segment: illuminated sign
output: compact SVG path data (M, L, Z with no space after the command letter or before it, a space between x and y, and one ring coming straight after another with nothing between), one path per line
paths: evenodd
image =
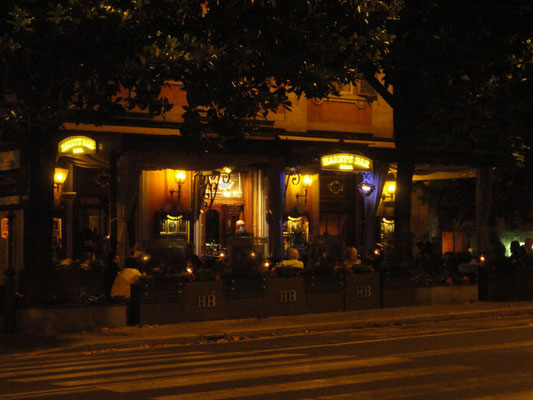
M336 154L332 154L321 157L321 166L322 170L353 172L367 171L372 170L372 160L366 157L360 155L347 153L340 153Z
M59 150L59 154L89 154L96 153L96 144L95 140L85 136L74 136L63 139L58 146Z

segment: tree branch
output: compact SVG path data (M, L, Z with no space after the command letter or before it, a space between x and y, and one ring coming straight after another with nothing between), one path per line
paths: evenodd
M376 79L374 75L366 74L365 75L365 79L379 94L393 109L394 107L394 98L393 94L389 92L385 86L377 79Z

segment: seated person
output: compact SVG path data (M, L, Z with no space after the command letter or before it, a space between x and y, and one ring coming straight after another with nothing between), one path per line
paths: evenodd
M275 272L280 272L280 270L289 269L294 268L303 271L304 266L303 262L298 260L299 256L299 251L295 248L290 248L287 252L288 259L282 261L277 264L274 269Z
M343 264L344 269L348 272L362 273L367 272L373 272L374 270L372 267L362 263L358 258L358 253L355 247L351 246L346 249L345 256Z

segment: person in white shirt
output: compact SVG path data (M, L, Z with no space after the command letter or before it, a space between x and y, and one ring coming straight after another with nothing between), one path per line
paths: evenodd
M287 252L288 258L288 259L281 261L276 267L276 268L281 267L289 267L303 269L304 265L302 261L298 260L299 256L299 251L295 248L289 248Z

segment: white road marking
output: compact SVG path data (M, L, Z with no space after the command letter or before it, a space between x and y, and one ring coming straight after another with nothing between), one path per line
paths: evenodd
M42 373L43 368L48 372L59 372L86 368L87 365L94 365L111 367L115 365L122 365L120 364L126 361L130 361L132 363L141 363L156 362L159 360L177 359L184 360L202 357L201 355L195 355L184 353L181 354L177 353L175 354L141 355L136 355L128 357L124 356L115 358L103 359L86 359L82 361L58 361L54 363L43 364L37 363L33 363L22 366L3 368L0 373L0 377L10 377L9 373L23 372L29 375L33 371L37 371L34 373ZM212 357L212 353L208 355L204 355L204 357Z
M237 365L226 365L214 367L198 368L191 370L168 371L143 374L137 374L133 376L115 376L91 379L86 378L78 380L59 382L54 383L63 386L71 386L100 385L106 383L112 383L130 381L137 381L143 379L150 379L166 377L174 377L190 375L191 373L198 374L203 374L223 371L227 373L233 371L239 371L245 366L242 363ZM323 356L316 357L292 359L288 361L279 360L275 361L245 364L247 369L252 369L274 367L299 364L336 360L342 360L348 358L348 356Z
M290 357L303 357L303 354L286 354L275 354L252 357L236 357L230 358L212 359L200 361L172 363L157 365L152 365L140 367L124 368L117 368L110 370L106 368L98 370L94 370L74 373L41 375L36 377L26 378L18 378L13 380L17 382L32 382L56 380L69 378L73 378L89 376L108 375L112 372L113 374L124 373L129 373L129 374L141 371L159 370L177 368L187 368L204 365L225 364L235 362L244 362L252 360L271 359ZM50 371L40 371L40 373L47 373Z
M468 390L481 390L494 387L497 383L508 385L521 384L532 380L533 373L510 373L462 379L455 379L452 386L447 380L440 383L420 384L400 386L395 385L389 388L368 390L366 391L357 391L357 400L382 400L401 399L405 398L409 399L415 396L450 393L457 393L454 398L460 398L459 391ZM303 400L354 400L354 392L352 392L328 396L310 397ZM521 400L529 399L531 397L522 397Z
M357 368L372 366L377 366L402 363L409 361L395 357L380 357L376 358L357 359L340 361L333 361L309 364L310 365L291 365L272 369L244 370L229 374L224 372L201 375L192 375L171 379L166 378L134 383L131 382L118 384L99 386L103 390L124 393L132 391L137 391L157 389L171 387L182 387L184 386L217 383L222 382L239 381L249 379L283 376L291 376L316 372L336 371ZM470 369L466 367L460 367L464 369Z
M440 367L426 367L391 371L367 373L356 375L344 376L325 379L316 379L301 381L246 387L234 388L226 390L218 390L177 395L156 397L157 400L208 400L239 399L246 396L270 395L292 391L318 389L343 385L347 385L374 382L392 379L409 378L440 374L463 372L471 368L454 365L448 365ZM358 399L358 396L354 394L353 398Z

